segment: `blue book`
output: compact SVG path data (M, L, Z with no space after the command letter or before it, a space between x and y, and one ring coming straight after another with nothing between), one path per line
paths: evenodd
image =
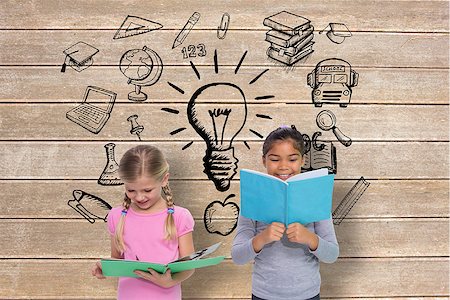
M334 174L328 175L328 169L324 168L318 170L302 173L289 178L285 181L271 175L252 170L242 169L240 172L240 183L241 215L248 218L266 223L279 222L288 225L295 222L305 224L331 218L332 197L334 182Z

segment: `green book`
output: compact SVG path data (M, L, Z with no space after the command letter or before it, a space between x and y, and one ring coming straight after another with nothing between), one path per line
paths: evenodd
M169 268L173 274L184 271L216 265L224 260L225 256L221 256L201 259L203 257L215 251L219 247L221 243L217 243L209 247L196 252L190 255L167 264L162 264L140 261L117 259L102 259L101 262L103 275L110 277L132 277L137 278L140 277L133 272L136 270L148 272L149 267L159 273L164 274Z

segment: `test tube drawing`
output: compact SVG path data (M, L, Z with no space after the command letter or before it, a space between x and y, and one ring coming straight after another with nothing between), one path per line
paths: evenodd
M177 36L174 41L172 48L173 49L177 47L182 44L190 32L191 30L198 21L200 17L200 13L196 12L194 12L182 29Z
M140 142L141 140L140 133L144 130L144 126L139 124L138 124L137 120L138 116L136 115L132 115L127 118L127 119L131 124L131 128L130 133L132 134L136 134L139 139Z
M341 201L337 207L332 213L333 221L334 225L339 225L347 215L369 186L371 184L365 180L362 176L352 187L350 190Z
M94 195L85 192L81 190L75 190L71 193L73 194L73 199L69 200L67 204L71 207L92 224L95 223L96 218L105 222L108 214L112 207L107 202L100 198Z
M123 183L120 179L118 173L119 166L115 159L114 149L115 145L114 143L109 143L104 146L106 150L107 159L107 163L99 179L98 180L98 184L107 186L110 185L122 185Z

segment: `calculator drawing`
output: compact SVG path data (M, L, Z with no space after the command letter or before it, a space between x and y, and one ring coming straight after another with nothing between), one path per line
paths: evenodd
M108 120L116 99L117 94L111 91L105 90L105 89L93 86L88 86L85 92L83 102L78 106L72 109L66 113L66 117L70 120L97 135L102 129Z

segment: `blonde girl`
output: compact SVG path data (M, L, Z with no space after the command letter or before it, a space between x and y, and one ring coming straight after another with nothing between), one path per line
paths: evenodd
M169 184L169 166L162 152L153 146L141 145L130 149L124 154L119 164L119 175L125 186L125 193L122 205L112 209L108 215L107 221L108 229L111 235L111 258L146 261L165 264L194 252L192 233L194 225L193 217L187 209L174 205L173 197ZM169 271L164 274L160 274L150 269L146 272L135 271L140 278L120 278L118 288L118 299L181 299L181 283L192 275L193 271L180 272L172 275ZM105 278L102 273L101 266L98 261L91 273L98 278Z

